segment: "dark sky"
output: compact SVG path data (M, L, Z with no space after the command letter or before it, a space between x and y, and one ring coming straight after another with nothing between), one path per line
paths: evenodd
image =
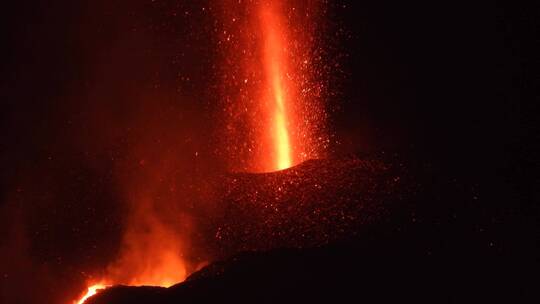
M193 173L194 152L202 155L203 171L222 166L216 151L212 121L216 112L216 59L219 53L212 32L215 26L213 15L201 13L206 1L18 1L3 5L0 97L2 104L0 114L0 214L2 239L0 243L0 302L36 302L44 293L52 302L73 295L93 265L103 265L114 252L121 220L117 215L122 208L115 178L118 170L127 175L136 172L130 164L160 157L158 152L169 148L177 152L187 172ZM330 1L329 8L328 56L341 59L332 83L336 91L336 100L329 101L331 130L335 140L332 150L334 154L398 151L445 168L461 176L488 180L486 187L532 173L534 153L523 148L523 142L532 130L531 107L522 102L532 96L532 53L524 38L535 33L536 16L530 16L528 10L469 4L404 1L386 4L364 1ZM17 296L28 284L32 284L38 292ZM535 184L531 180L520 187L530 192ZM109 233L109 238L95 237Z

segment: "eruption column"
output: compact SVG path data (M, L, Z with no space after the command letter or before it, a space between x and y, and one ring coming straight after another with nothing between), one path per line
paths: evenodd
M284 55L284 44L282 40L284 34L280 27L279 19L272 7L268 6L262 6L260 13L264 47L264 65L266 80L266 84L269 88L267 95L265 98L270 110L272 125L270 129L272 133L270 137L273 143L275 153L274 160L274 168L278 171L292 166L290 137L289 137L286 88L284 86L284 74L283 72L286 67L286 59Z
M216 44L222 49L222 64L218 71L221 75L220 96L224 118L221 124L219 137L222 138L223 153L228 162L231 171L268 172L286 169L306 160L320 157L328 141L325 128L325 118L326 78L323 64L322 49L318 45L324 26L321 15L324 10L318 1L306 0L256 0L250 1L222 0L218 17L223 27Z

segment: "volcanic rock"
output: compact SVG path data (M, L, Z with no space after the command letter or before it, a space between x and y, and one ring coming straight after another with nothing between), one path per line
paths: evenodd
M368 160L355 157L333 160L312 161L284 171L265 174L234 174L223 183L226 194L220 204L219 212L205 218L210 224L205 232L214 243L216 256L224 257L191 275L186 281L169 288L127 287L111 287L88 300L88 304L206 303L274 303L405 302L428 303L509 301L519 302L532 297L533 285L527 274L534 275L534 250L526 250L526 243L512 237L520 228L519 218L513 217L513 207L505 204L507 197L491 195L476 184L456 177L429 164L405 162L394 155L382 155Z
M216 209L206 216L201 218L200 229L208 242L207 252L212 252L216 258L225 258L241 251L266 250L285 247L300 248L324 245L330 242L353 237L367 225L387 216L387 212L404 203L415 190L415 182L408 178L406 168L401 162L396 160L388 161L381 157L361 158L352 156L342 158L311 160L286 170L262 174L240 173L225 176L222 180L221 197L217 203Z

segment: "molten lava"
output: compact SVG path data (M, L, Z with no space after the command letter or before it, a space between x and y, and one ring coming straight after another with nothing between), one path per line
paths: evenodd
M319 4L313 1L295 0L291 1L275 0L241 1L223 0L222 14L223 26L222 34L218 43L223 52L222 75L222 100L225 118L225 123L221 137L225 138L223 146L232 171L263 172L271 172L285 169L309 159L320 157L327 143L325 128L325 109L322 102L326 88L324 81L325 74L322 70L320 50L316 43L319 28L318 17L320 13Z
M87 292L78 300L74 301L73 304L83 304L89 298L94 295L100 290L107 288L108 286L104 284L96 284L92 285L87 288Z
M96 293L97 289L114 285L141 286L153 286L168 287L183 281L191 270L190 265L184 256L188 254L186 234L190 231L188 216L184 216L183 206L188 200L186 191L179 191L179 187L185 179L179 180L181 175L175 174L180 166L181 160L174 149L169 153L157 149L142 136L138 138L141 146L134 147L126 157L127 168L122 166L117 172L118 179L121 183L121 192L126 203L121 240L115 256L109 263L106 268L98 271L93 275L95 279L89 280L88 292L81 298L80 302ZM147 163L139 160L148 155L156 155L155 159L151 158ZM193 183L193 175L189 180Z
M264 42L264 66L266 82L268 89L265 100L269 106L272 117L273 123L271 128L269 128L275 153L273 164L273 169L278 170L285 169L292 166L291 148L289 131L288 114L288 100L285 75L287 65L287 61L284 52L285 43L283 42L284 34L279 17L272 6L262 6L260 13L261 26Z
M97 290L113 285L144 286L153 286L168 287L183 281L187 275L186 264L182 257L183 250L180 232L176 229L174 224L168 223L165 215L160 213L158 203L164 203L154 199L150 199L148 193L133 186L129 196L135 204L130 212L118 257L107 268L98 281L103 283L92 285L78 303L82 303L89 297L95 294ZM150 168L145 168L146 176L156 176ZM159 180L164 178L155 177ZM173 219L179 220L178 216ZM147 187L152 184L148 183Z

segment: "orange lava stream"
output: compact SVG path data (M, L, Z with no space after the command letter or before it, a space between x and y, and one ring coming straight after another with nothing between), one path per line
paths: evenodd
M287 99L286 88L284 85L284 79L286 67L286 56L284 56L284 48L285 44L283 40L284 32L280 27L280 21L272 6L262 6L260 13L262 30L264 41L264 63L267 85L270 89L266 97L269 104L273 118L271 118L273 126L270 129L272 139L275 153L273 166L275 170L281 170L293 166L292 155L289 133L289 125L287 107Z
M100 289L104 289L114 285L143 286L152 286L169 287L183 281L187 275L185 262L180 255L181 249L178 238L173 231L159 220L151 211L150 202L143 199L138 201L138 211L131 214L133 222L126 229L121 253L118 259L109 265L104 275L98 280L89 283L86 293L78 300L72 304L83 304L89 298L98 293Z
M96 284L92 285L87 288L87 292L79 299L73 302L73 304L83 304L89 298L94 295L100 290L107 288L108 286L104 284Z

